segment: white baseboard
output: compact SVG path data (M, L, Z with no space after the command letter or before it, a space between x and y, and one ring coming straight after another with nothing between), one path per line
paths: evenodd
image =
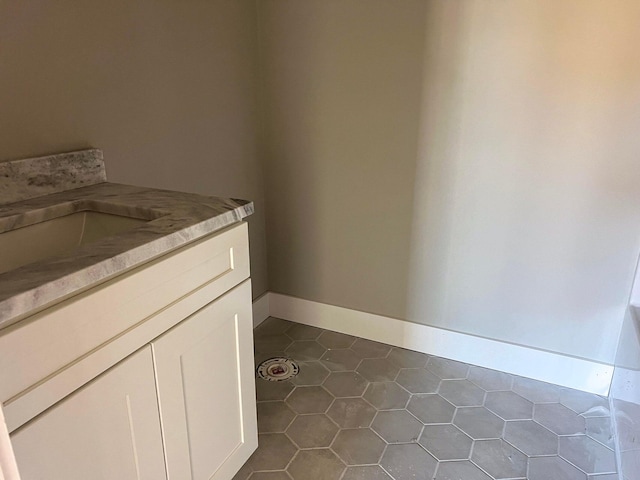
M255 328L267 319L270 315L270 293L268 292L253 301L253 327Z
M602 363L489 339L396 319L269 292L254 302L254 323L257 318L266 318L264 310L268 304L268 315L283 319L360 337L463 362L601 395L608 395L614 368ZM255 315L256 310L260 310L260 316Z

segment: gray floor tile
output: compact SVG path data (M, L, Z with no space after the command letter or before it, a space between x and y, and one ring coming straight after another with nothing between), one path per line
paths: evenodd
M355 342L356 338L352 336L336 332L328 331L325 330L317 339L318 343L329 349L343 349L348 348Z
M290 394L294 387L289 381L273 382L257 378L256 381L256 393L258 401L266 401L283 400Z
M531 419L533 416L533 403L525 399L514 392L510 391L494 391L487 393L484 405L488 409L495 413L502 418L506 420L520 420Z
M285 335L281 334L275 334L271 335L263 335L255 337L254 342L255 352L267 352L284 351L287 347L293 343L293 340Z
M522 421L511 421L507 422L504 435L504 439L529 456L540 455L556 455L558 452L558 438L555 434L533 421L528 420Z
M313 327L299 323L295 323L284 332L288 335L287 336L294 340L314 340L319 337L322 332L322 328Z
M314 340L305 340L301 341L296 341L291 344L285 349L285 353L292 358L298 361L304 362L305 361L319 360L323 356L326 351L326 349Z
M562 389L561 391L560 402L575 412L587 416L591 416L591 414L598 416L609 414L609 403L608 399L590 393L569 389Z
M440 463L434 480L492 480L489 476L481 470L475 465L468 461L455 461L453 462L446 462Z
M611 411L609 406L595 406L582 413L581 415L587 418L592 417L600 417L611 416Z
M322 329L315 327L302 324L294 324L289 328L285 331L286 335L295 340L314 340L318 338L323 331Z
M438 460L464 460L469 458L473 441L472 439L454 425L449 424L443 425L426 425L423 430L419 442L422 446Z
M611 474L593 475L588 475L588 480L621 480L621 477L616 472L615 474Z
M298 415L286 431L287 436L300 448L329 447L336 435L339 429L325 414L313 414L311 415Z
M588 474L601 473L614 473L616 470L616 461L614 452L598 442L584 435L579 436L560 437L559 448L559 455Z
M382 343L376 342L369 340L359 338L349 347L363 358L383 358L387 356L391 350L390 346Z
M282 334L289 328L296 324L295 323L273 317L269 317L257 327L254 330L254 338L257 337L268 335Z
M340 430L331 447L334 452L348 465L360 465L377 464L386 446L385 442L369 428L362 428L360 429L346 429Z
M457 409L454 418L453 423L475 440L486 439L501 438L505 422L500 418L485 408L483 407L463 407Z
M456 361L438 357L430 357L427 363L426 368L436 375L441 379L466 379L469 369L469 365Z
M414 369L402 369L396 378L396 382L412 393L435 393L437 390L440 383L440 379L428 370L421 368L416 368Z
M294 391L290 394L286 401L290 408L295 412L299 414L303 414L322 413L326 412L330 405L333 401L333 397L325 390L319 386L311 386L307 387L296 387Z
M256 362L276 356L289 356L300 362L301 372L292 380L279 383L256 379L260 447L233 480L382 480L425 479L454 480L525 479L525 466L528 462L528 480L596 480L614 480L615 458L611 449L611 429L607 399L540 382L349 336L270 318L255 330ZM620 434L624 441L635 442L636 434L626 431L623 424Z
M253 471L266 470L281 470L286 468L290 461L296 453L297 449L293 443L282 433L274 434L258 434L259 447L253 454L248 461L249 466Z
M319 361L312 361L310 362L299 362L299 373L289 381L297 386L306 386L321 385L331 372Z
M556 403L554 404L540 404L535 406L534 413L534 420L553 432L559 435L567 435L584 434L586 427L585 418L576 413L563 405Z
M419 395L413 395L410 400L406 408L424 424L435 424L448 423L452 422L455 412L455 407L443 398L436 394L423 394Z
M528 480L587 480L587 475L557 456L539 457L529 459Z
M436 469L438 463L436 459L417 444L406 444L402 445L389 445L385 451L379 464L396 480L431 480Z
M586 417L586 433L588 436L597 440L610 448L614 448L613 436L610 417Z
M323 385L328 391L336 397L348 397L361 396L367 388L368 382L361 375L356 372L332 372L326 380Z
M387 411L379 411L370 427L388 443L408 443L417 441L422 430L423 424L412 415L405 410L389 410Z
M396 409L405 408L409 400L410 394L403 388L394 382L387 382L383 383L370 383L363 397L376 408L381 410L390 409Z
M346 466L340 460L330 449L315 449L313 450L300 450L287 469L288 473L292 476L294 480L334 480L339 479Z
M357 369L357 371L366 379L371 382L381 382L394 381L400 369L391 363L387 359L381 358L383 359L363 359Z
M258 428L259 433L273 433L284 432L295 417L295 413L282 401L277 401L273 402L261 402L257 404Z
M471 366L468 374L467 379L487 391L506 391L511 389L513 382L513 376L507 373L476 366Z
M233 478L232 480L247 480L252 473L252 469L249 462L246 462L236 474Z
M496 480L501 479L524 478L527 473L527 456L513 447L502 439L496 439L492 440L479 440L474 443L471 461L477 465L484 471L491 475Z
M351 371L356 369L362 360L362 357L361 357L350 349L336 349L334 350L328 350L321 358L321 363L331 371Z
M483 405L484 399L486 392L477 386L467 380L443 380L440 384L438 391L438 394L456 406L460 407L465 406L479 406Z
M379 465L372 465L370 466L364 466L348 467L344 475L341 480L393 480Z
M392 364L400 368L420 368L425 367L427 362L430 357L425 354L396 347L392 349L387 358Z
M376 409L367 402L361 398L338 398L333 403L326 414L337 424L342 428L349 428L347 429L369 427L376 413Z
M250 480L291 480L291 478L286 471L279 471L277 472L256 472L251 475Z
M512 390L527 399L535 403L555 403L559 402L561 389L558 386L535 380L522 377L515 377Z

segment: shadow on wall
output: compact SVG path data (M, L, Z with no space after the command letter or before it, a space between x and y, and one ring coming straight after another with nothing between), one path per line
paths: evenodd
M640 60L634 47L640 42L640 4L634 0L526 0L518 2L424 0L349 0L344 2L268 0L259 3L261 73L265 114L269 284L273 292L554 352L612 365L640 245L640 189L640 136Z
M640 239L639 140L629 125L640 128L640 64L633 48L640 8L630 2L562 2L428 2L420 145L415 182L406 317L412 321L612 364L632 282Z
M640 128L640 62L633 49L640 9L629 2L603 3L561 1L552 8L545 2L482 3L478 2L431 2L427 20L420 146L415 179L407 318L414 321L616 365L610 396L615 418L620 466L626 480L640 480L640 311L627 308L639 248L640 222L638 181L640 142L629 127Z

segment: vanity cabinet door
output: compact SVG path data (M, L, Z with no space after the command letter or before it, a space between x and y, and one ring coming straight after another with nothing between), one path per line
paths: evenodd
M22 480L62 479L67 480L157 480L166 478L151 350L148 345L132 355L12 433L11 438Z
M257 432L253 354L251 295L250 282L246 281L217 300L203 308L152 343L162 424L168 475L170 480L230 480L257 447Z

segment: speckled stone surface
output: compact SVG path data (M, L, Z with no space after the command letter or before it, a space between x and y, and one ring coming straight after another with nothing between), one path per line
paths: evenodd
M102 151L98 149L90 149L80 151L12 161L0 162L0 205L7 204L54 193L105 182L106 174Z
M63 298L97 284L127 270L239 221L253 213L253 202L109 183L101 183L0 206L0 233L9 230L80 211L87 210L133 217L150 221L136 228L80 247L70 254L46 259L0 274L0 328L5 327Z

